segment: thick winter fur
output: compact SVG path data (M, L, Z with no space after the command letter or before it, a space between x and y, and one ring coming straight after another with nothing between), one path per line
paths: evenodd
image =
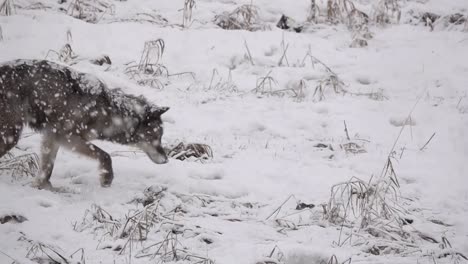
M50 179L59 147L63 146L90 158L98 160L101 169L100 182L103 187L110 186L113 179L112 163L110 155L90 142L95 139L105 140L126 145L136 146L143 150L150 158L154 162L159 164L167 162L167 157L161 145L161 139L163 132L161 116L168 108L151 105L142 97L136 97L124 94L119 90L109 90L104 83L92 75L75 71L68 67L47 61L25 60L18 60L0 64L0 158L17 144L24 125L29 126L43 135L41 154L40 174L36 183L39 188L50 187Z

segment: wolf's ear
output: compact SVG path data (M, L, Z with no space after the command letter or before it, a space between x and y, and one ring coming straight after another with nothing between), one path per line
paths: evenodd
M149 113L148 118L158 118L163 114L169 110L169 107L154 107L150 109Z
M161 115L168 111L170 108L171 107L160 107L157 111L158 114Z

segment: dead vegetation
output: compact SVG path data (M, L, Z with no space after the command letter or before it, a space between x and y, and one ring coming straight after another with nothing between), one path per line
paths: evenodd
M209 86L205 89L208 91L212 91L212 90L216 91L221 92L235 93L238 92L238 88L236 84L234 82L232 78L232 71L233 70L229 69L228 76L226 79L222 77L219 73L217 69L213 69L212 74Z
M344 88L345 84L332 69L316 57L312 55L312 51L310 45L309 48L301 63L301 66L304 67L307 65L307 61L311 62L310 63L311 67L315 67L316 64L324 68L326 72L326 76L322 79L318 81L313 94L313 98L319 101L325 100L325 95L328 90L332 90L336 94L346 94L347 90Z
M73 253L69 255L65 254L61 249L53 245L47 244L40 241L35 240L28 238L23 232L18 241L24 242L28 244L28 248L27 253L25 257L29 259L34 262L41 264L45 263L49 264L63 263L86 264L85 258L86 260L84 249L78 249Z
M138 84L142 85L146 85L150 86L154 88L161 89L165 87L165 85L162 80L170 75L169 74L168 69L160 62L164 53L165 49L165 43L163 39L154 40L145 42L143 51L142 51L140 59L138 63L129 63L125 70L125 74L129 76L132 79L136 80Z
M0 42L4 40L3 32L2 27L0 24Z
M181 142L174 147L166 150L167 155L172 158L180 160L192 159L199 160L207 160L213 158L213 152L210 146L205 144L193 143L183 144L185 143Z
M129 16L116 18L116 17L107 18L105 21L107 23L128 23L126 22L135 23L147 23L162 26L167 26L168 24L168 20L161 15L159 13L158 15L156 11L151 12L153 13L139 13L133 14Z
M58 61L66 64L70 64L79 57L73 52L73 50L70 43L66 43L59 51L51 50L48 51L46 55L45 59L50 59ZM54 55L55 57L51 56Z
M395 150L396 145L406 125L405 121L387 157L379 177L371 177L367 182L353 176L347 181L332 186L328 203L323 206L324 219L330 223L340 227L339 238L334 242L338 247L348 243L354 246L361 246L364 252L375 255L400 254L418 249L417 241L425 241L431 243L439 243L431 235L418 231L411 225L414 221L406 207L406 199L401 196L400 189L400 183L395 168L397 157ZM421 96L408 115L407 120L409 120ZM348 130L345 123L345 132L349 141Z
M143 194L129 202L137 204L137 209L131 209L122 217L115 217L98 205L94 205L86 211L80 223L74 223L74 230L78 232L89 232L99 239L98 248L113 250L124 256L130 261L134 258L145 258L154 263L162 263L182 261L194 264L214 264L214 261L204 255L193 252L183 245L184 239L200 236L203 230L199 227L187 227L177 220L187 213L179 203L193 203L192 200L201 201L206 201L206 199L193 196L176 195L167 192L167 188L159 186L152 186L144 190Z
M5 156L0 159L0 172L3 173L10 174L14 179L18 179L20 177L33 177L37 174L39 167L39 160L38 156L34 153L15 154L8 152Z
M14 14L15 12L15 6L13 0L2 0L4 1L0 3L0 15L5 16L10 16Z
M164 239L160 241L145 247L137 252L135 256L137 258L148 258L151 260L157 259L157 263L162 263L184 261L195 264L214 264L215 262L209 258L198 255L191 252L186 248L183 245L179 239L179 235L173 231L169 231L164 237Z
M196 4L194 0L185 0L184 4L183 15L183 20L182 25L184 28L189 27L192 21L192 17L193 9L194 8Z
M395 24L400 22L401 16L401 9L399 5L398 0L380 0L373 10L373 13L372 17L374 22L378 25Z
M115 13L115 6L111 4L106 1L100 0L73 0L70 4L67 9L67 14L75 18L85 21L89 23L97 23L102 20L103 16L107 14L112 15Z
M178 77L183 75L187 75L193 79L195 79L195 74L192 72L183 72L170 74L168 68L162 63L162 59L166 46L163 39L157 39L145 42L143 51L142 52L138 63L134 62L127 63L124 73L131 79L136 81L139 85L152 87L161 90L169 83L169 78L174 77Z
M267 26L261 25L259 17L259 8L251 3L237 7L236 9L231 12L223 12L222 14L216 15L213 22L217 25L223 29L228 30L245 30L250 31L265 30Z

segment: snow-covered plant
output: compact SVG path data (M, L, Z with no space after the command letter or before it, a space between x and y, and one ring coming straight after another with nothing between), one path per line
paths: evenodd
M96 23L100 21L105 14L114 14L115 9L114 5L102 0L73 0L70 4L67 10L67 14L78 19L83 20L90 23Z
M269 94L273 93L274 91L273 87L276 86L278 86L278 83L275 78L271 76L272 71L271 73L271 71L264 76L257 79L256 86L253 90L254 93L257 93L262 95Z
M346 93L345 89L344 88L344 83L339 79L337 75L333 74L328 74L326 77L320 80L319 81L315 89L313 96L315 98L319 101L321 101L326 98L325 97L325 92L330 89L331 89L337 94L342 94Z
M466 32L468 32L468 20L467 18L464 25L464 27L463 31ZM467 17L468 18L468 14Z
M160 60L163 56L165 47L165 43L163 39L157 39L157 40L145 42L144 49L141 55L140 61L138 65L138 70L139 70L146 73L152 73L154 72L153 65L158 65Z
M130 76L130 78L134 79L141 85L148 85L155 88L162 89L164 86L163 82L158 78L163 77L167 77L169 74L168 70L160 61L164 53L165 47L165 43L163 39L154 40L145 42L144 48L140 57L140 60L138 64L130 63L125 70L125 73Z
M326 74L318 83L314 91L313 97L320 101L325 99L325 94L327 90L331 89L337 94L344 94L348 92L345 89L345 84L332 69L316 57L312 55L312 51L310 45L308 50L301 63L300 66L304 67L307 65L307 61L311 61L310 62L311 67L315 67L315 65L319 65L325 69Z
M209 258L198 255L191 252L184 247L180 241L178 236L174 231L169 231L162 240L145 247L136 253L135 258L148 258L151 260L157 259L157 263L174 263L180 261L184 263L214 264L215 262Z
M13 0L5 0L1 3L0 4L0 15L7 16L13 15L14 13L14 5Z
M10 174L14 178L22 177L23 176L34 177L38 171L39 165L39 159L36 153L30 153L15 155L9 151L5 156L0 159L0 172Z
M30 239L23 234L18 240L29 244L27 252L26 257L31 260L35 263L57 263L80 264L85 264L85 258L86 260L84 249L79 249L70 255L65 254L60 248L54 245L44 243L40 241ZM16 261L12 263L17 263Z
M311 2L308 14L307 19L308 22L312 22L316 23L317 21L317 16L319 12L319 10L315 0L311 0Z
M72 48L70 44L66 43L58 52L54 50L49 50L47 54L46 55L45 59L53 59L63 63L70 64L76 59L79 57L74 53ZM56 55L55 56L55 59L53 56L49 56L52 54Z
M346 19L347 19L352 10L356 9L353 2L349 0L328 0L327 3L327 20L332 23L336 23L341 22L346 23Z
M3 41L4 39L3 35L3 31L1 25L0 26L0 41Z
M395 23L399 23L401 16L401 9L399 5L398 0L381 0L374 6L373 15L373 21L377 24L382 25Z
M188 27L190 24L192 20L192 13L193 9L195 6L195 1L193 0L185 0L184 4L183 15L183 21L182 26L184 27Z
M231 12L223 12L222 14L216 15L214 19L214 23L220 27L227 30L239 30L241 29L250 31L254 31L265 28L260 24L259 13L259 8L252 4L247 4L241 6L237 8Z
M213 90L221 92L226 92L233 93L238 92L238 88L236 84L233 82L232 77L232 71L230 68L229 71L228 76L226 80L219 74L216 68L213 70L209 86L205 89L208 91L209 90Z
M210 146L205 144L193 143L183 144L185 143L181 142L174 147L167 150L166 152L168 156L173 158L175 159L184 160L190 158L194 158L198 160L202 160L212 158L213 156L213 152Z

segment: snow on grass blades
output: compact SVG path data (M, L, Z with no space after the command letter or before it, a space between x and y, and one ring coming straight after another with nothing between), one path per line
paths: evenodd
M145 42L143 50L138 65L133 62L128 64L125 70L125 74L131 78L131 79L136 80L138 84L150 86L159 89L163 89L165 85L161 80L168 77L169 73L167 67L160 63L160 61L164 53L165 47L165 43L163 39L156 39L158 40L149 41Z
M238 7L231 12L223 12L222 14L216 15L213 22L217 25L223 29L228 30L246 30L250 31L265 30L267 27L261 24L259 16L259 8L252 4L247 4Z
M10 16L14 14L15 11L14 4L13 0L2 0L4 1L0 2L0 15L6 16Z
M222 235L222 233L202 228L183 219L189 219L200 210L209 210L213 205L220 209L227 205L232 211L232 215L239 215L240 210L254 211L253 205L236 203L230 200L216 200L216 197L191 195L169 192L165 186L150 186L128 204L135 204L136 209L131 209L123 216L115 216L94 203L90 209L86 210L82 220L74 224L74 230L78 232L91 233L96 239L98 249L107 249L115 251L130 258L145 259L154 263L164 263L172 261L187 261L187 263L215 263L205 253L197 252L184 244L186 243L201 243L210 244L214 243L216 236ZM212 218L221 216L213 214Z
M98 23L102 19L104 15L108 14L113 15L115 12L115 5L111 4L106 1L98 0L73 0L70 4L67 9L67 14L78 19L83 20L90 23Z
M163 64L161 62L165 49L165 43L163 39L157 39L150 41L146 41L138 63L133 62L127 63L124 73L131 79L136 81L139 85L152 87L161 90L169 83L169 78L184 75L189 75L192 79L196 79L193 72L183 72L170 74L168 68Z
M183 28L189 27L192 21L192 16L193 8L194 8L196 4L194 0L185 0L184 5L183 12L183 16L182 27L185 27Z
M39 159L37 154L33 153L15 154L8 152L5 156L0 159L0 172L3 174L9 174L15 179L22 177L32 177L36 176L36 174L39 168Z
M181 160L185 160L190 158L198 160L204 160L208 159L213 158L213 152L210 146L205 144L193 143L183 144L185 143L181 142L174 147L166 150L167 155L175 159Z
M36 263L45 264L55 264L59 263L74 264L86 264L85 258L85 253L83 248L77 250L70 255L68 255L61 250L58 246L42 242L43 241L33 240L22 233L18 240L27 244L28 248L27 253L25 257ZM22 262L14 260L13 264L14 263L22 263Z

